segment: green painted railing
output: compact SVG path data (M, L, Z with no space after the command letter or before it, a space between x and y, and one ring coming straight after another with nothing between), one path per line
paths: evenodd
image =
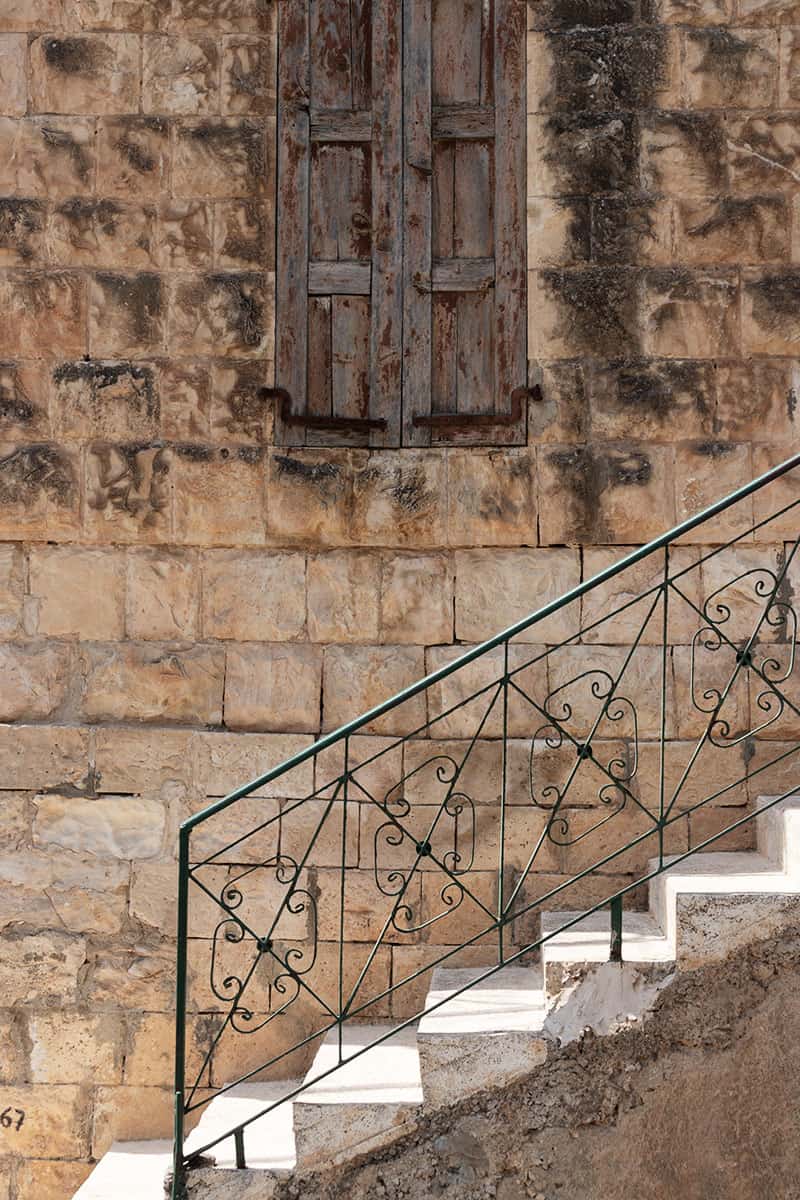
M342 1027L349 1021L384 1020L387 1030L372 1046L434 1009L420 1001L420 986L436 965L475 965L482 979L537 952L544 941L602 908L610 909L611 957L622 957L622 903L667 867L726 837L738 847L754 817L796 789L785 786L798 749L797 620L790 581L800 535L797 455L344 726L182 823L179 838L174 1197L181 1196L186 1168L228 1137L235 1141L237 1165L245 1166L244 1123L185 1154L186 1119L223 1092L261 1073L298 1074L323 1035L339 1030L338 1067L355 1057L343 1048ZM537 916L553 907L570 913L543 937ZM325 1075L319 1074L280 1100L285 1104Z

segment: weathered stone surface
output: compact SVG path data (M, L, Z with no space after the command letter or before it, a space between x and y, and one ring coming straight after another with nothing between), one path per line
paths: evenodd
M193 639L198 629L200 579L196 558L192 552L150 550L137 550L127 556L126 613L125 623L128 637L145 640Z
M0 1132L0 1158L16 1154L31 1158L49 1155L65 1157L77 1153L83 1155L88 1154L89 1112L89 1096L85 1090L74 1086L19 1085L4 1088L4 1099L11 1108L23 1114L25 1118L17 1129L17 1121Z
M443 453L438 451L408 451L402 454L395 452L375 452L359 458L353 477L353 513L351 535L361 545L442 546L446 541L445 462Z
M614 358L638 354L640 342L637 297L639 282L638 273L628 268L587 267L567 270L547 269L529 273L529 304L528 308L529 354L546 361L572 358L578 355L609 355Z
M480 642L502 629L525 619L580 582L580 562L576 551L554 549L480 550L458 552L455 557L455 618L457 639L466 642ZM576 632L575 615L568 607L518 635L517 641L538 643L563 640Z
M263 268L275 270L275 216L273 208L267 204L242 200L219 201L214 205L215 213L215 254L218 265L225 270L242 270Z
M158 351L164 342L166 326L165 298L162 280L157 274L143 272L135 275L102 272L94 275L91 282L89 308L89 336L92 353L96 356L116 356L138 358Z
M677 516L680 521L696 514L709 505L733 491L752 478L750 451L747 445L709 441L692 444L677 448L675 464ZM685 541L723 541L736 536L749 527L752 508L750 500L745 498L735 512L730 509L716 516L710 524L687 535Z
M263 457L260 449L250 446L219 450L204 444L182 444L175 449L173 468L175 505L174 518L176 543L182 544L250 546L265 542L264 514Z
M298 754L310 744L310 738L300 735L268 733L264 734L204 733L192 734L192 747L197 785L205 796L224 796L248 780L252 780ZM310 760L277 779L254 790L253 797L304 797L313 790L314 763Z
M99 1087L96 1092L91 1137L91 1150L94 1158L101 1158L114 1141L144 1141L170 1137L169 1133L174 1105L174 1095L170 1088L136 1087L119 1088Z
M764 262L768 261L785 262L788 256L790 225L786 200L779 196L728 198L716 200L680 200L676 201L677 236L681 250L681 257L686 264L707 265Z
M179 115L204 115L216 111L219 104L219 53L215 41L148 35L143 40L142 107L145 113Z
M222 272L179 284L174 298L170 331L170 346L178 355L207 354L240 358L273 357L273 290L267 277L258 273L236 273Z
M414 683L424 675L424 652L420 646L384 646L345 647L331 646L325 649L323 689L323 729L331 730L382 702ZM412 698L364 727L364 732L383 734L406 733L425 722L425 702L422 695Z
M0 115L18 117L25 114L27 106L27 91L25 73L25 59L27 44L23 34L3 34L0 38Z
M206 442L210 436L211 384L211 374L206 364L180 361L170 363L163 371L161 377L163 394L161 406L163 436L180 442Z
M58 537L66 541L75 540L80 529L80 458L71 448L45 443L6 445L0 445L0 536L18 541L21 536L44 539Z
M529 200L527 214L528 244L528 262L530 267L572 265L586 261L589 256L590 223L588 202L561 198L538 197Z
M200 647L184 652L154 645L134 644L91 647L82 652L82 662L86 680L83 701L84 716L89 720L119 720L160 721L181 723L220 724L222 717L223 662L225 653L220 649Z
M324 867L356 867L359 863L359 795L355 792L355 800L345 803L340 797L329 807L327 800L308 799L300 803L289 801L282 806L281 821L281 854L287 853L291 859L298 863L304 860L309 868Z
M0 924L12 929L24 912L27 923L47 929L54 926L72 932L84 934L119 935L125 920L129 871L127 864L115 862L99 863L95 859L70 852L49 852L38 849L17 851L0 858Z
M95 201L78 198L61 202L51 220L48 231L48 245L51 258L59 265L145 268L155 266L156 213L154 207L125 205L111 200Z
M310 640L317 642L376 642L379 637L379 601L381 566L379 558L367 552L336 551L328 554L309 557L308 566L308 629Z
M60 0L11 0L7 0L0 16L0 29L26 32L44 29L60 28L63 23L63 14Z
M39 1013L32 1016L29 1022L31 1082L42 1084L74 1084L78 1083L113 1084L121 1082L123 1053L122 1026L120 1018L112 1014L93 1015L83 1012L68 1013Z
M173 183L176 196L188 198L206 196L218 199L257 196L266 189L266 138L264 125L258 122L233 118L185 122L177 131Z
M98 542L125 542L160 543L166 541L172 529L171 471L176 456L158 441L132 442L103 442L90 443L85 453L85 482L86 502L84 520L87 534Z
M756 31L734 27L728 28L710 28L690 30L685 40L686 54L684 66L689 107L701 109L731 106L740 109L768 107L776 102L778 82L778 37L775 31Z
M54 716L65 702L70 682L71 658L69 648L60 644L34 643L5 643L0 646L0 669L4 682L0 699L0 719L7 721L40 719Z
M251 643L226 650L225 702L225 722L231 729L315 732L319 729L322 652L317 647L287 644L265 645Z
M46 345L51 353L68 357L81 355L86 349L86 314L87 310L86 281L79 275L67 272L5 271L0 274L0 315L5 333L5 354L36 357L42 344Z
M237 36L224 38L222 64L222 113L233 115L253 115L271 113L275 111L276 91L274 85L277 47L274 39Z
M159 212L159 242L158 251L160 263L164 269L185 270L209 268L212 264L213 248L213 212L211 206L203 202L188 200L164 201Z
M306 570L305 555L295 553L251 552L212 550L203 554L203 631L207 638L280 642L294 640L303 636L306 622L305 588Z
M41 201L7 198L0 201L0 263L10 265L31 265L44 257L44 234L46 211Z
M0 992L6 1005L68 1005L75 1001L80 971L86 958L86 945L83 939L58 932L31 934L6 932L3 936L0 960Z
M354 453L341 449L282 452L271 451L268 459L267 474L268 507L267 522L270 535L277 539L327 546L340 546L349 543L349 519Z
M94 34L85 36L62 37L49 35L34 39L30 48L31 72L31 100L34 111L49 113L91 114L96 113L118 114L139 111L140 50L139 39L131 34Z
M84 781L89 769L89 736L86 728L62 727L55 725L32 726L0 724L0 771L5 787L25 789L46 788L68 784L79 785Z
M643 344L646 351L655 355L679 359L711 357L718 355L735 355L739 349L739 325L738 312L739 290L737 277L731 273L694 273L684 270L649 271L645 278L645 323Z
M129 950L124 948L92 949L86 956L86 968L81 985L82 996L94 1011L113 1011L135 1009L147 1011L171 1011L174 1004L174 948L154 949L145 943Z
M447 539L450 546L537 544L536 514L535 462L532 452L526 449L483 452L477 449L453 449L448 454L447 466L448 516Z
M97 436L114 439L150 438L157 432L160 406L157 368L152 364L120 361L94 362L61 362L52 372L54 406L54 426L59 436L71 440Z
M100 29L142 31L156 30L163 27L169 14L169 0L76 0L74 11L81 27L96 30Z
M99 122L97 142L98 170L98 184L102 195L132 199L155 198L163 193L170 162L169 125L162 117L129 117L116 119L110 118Z
M408 555L394 555L384 561L381 579L381 605L380 620L381 640L396 644L417 642L422 631L428 644L449 643L453 637L453 569L448 558L441 555Z
M0 545L0 639L13 638L21 628L24 589L23 572L23 561L20 549L12 544Z
M104 858L139 859L155 858L161 853L164 836L164 808L160 803L138 797L116 797L88 799L54 796L37 796L34 801L33 839L36 846L53 846Z
M497 738L503 735L503 706L500 683L504 672L505 658L503 648L499 647L485 653L479 658L429 688L426 694L429 725L428 736L435 739L471 739L477 737ZM545 646L513 644L509 645L508 664L516 685L540 707L548 693ZM515 691L509 689L508 730L510 737L530 737L542 724L540 712ZM446 666L474 647L466 645L429 648L426 652L426 667L429 672Z
M800 126L796 112L732 116L727 125L726 147L732 187L737 195L760 195L788 191L793 193L796 188L800 166Z
M86 1162L28 1160L20 1163L17 1169L17 1178L16 1183L18 1200L62 1200L62 1197L74 1194L91 1173L92 1165Z
M47 439L52 431L49 410L49 370L47 365L39 362L14 362L0 365L0 435L5 439L17 438L31 440L35 438Z
M778 271L759 272L751 271L745 273L743 290L742 323L743 348L752 353L791 354L796 346L798 331L798 317L796 305L796 297L800 288L800 273L791 268Z
M81 639L113 639L122 637L124 626L125 564L118 554L83 549L46 547L32 552L30 558L30 593L36 605L36 627L32 632L54 637L75 636Z
M625 570L606 583L597 585L585 594L581 601L581 641L585 643L631 645L638 636L643 645L661 645L663 640L663 600L654 605L656 597L653 590L664 582L664 563L662 555L654 555ZM698 551L682 547L671 547L668 570L688 602L672 592L668 601L668 644L690 643L702 619L690 604L701 608L708 591L702 588ZM583 558L584 579L589 579L610 567L635 548L614 548L586 547Z

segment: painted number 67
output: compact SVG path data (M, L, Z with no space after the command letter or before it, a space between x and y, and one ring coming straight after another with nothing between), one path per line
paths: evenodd
M16 1108L8 1107L0 1113L0 1127L7 1129L14 1128L16 1132L20 1130L25 1120L26 1115L24 1111Z

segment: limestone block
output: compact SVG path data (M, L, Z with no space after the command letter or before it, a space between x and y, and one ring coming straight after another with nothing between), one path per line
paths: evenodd
M30 594L36 602L38 616L36 632L48 636L62 637L76 636L81 639L113 639L122 637L124 624L125 564L121 555L96 550L61 547L43 547L30 552Z
M57 29L63 25L63 13L60 0L7 0L0 15L0 30L15 30L25 33L29 31Z
M166 937L175 937L177 925L177 864L147 862L134 864L132 869L130 893L130 914L133 919L156 930Z
M393 738L381 738L357 734L348 739L347 754L348 769L351 776L348 786L348 795L357 802L374 801L382 802L403 777L403 745ZM317 794L328 797L334 794L344 771L345 742L339 742L315 756L315 787Z
M30 1016L29 1025L31 1082L42 1084L117 1084L122 1082L123 1045L121 1019L114 1014L93 1015L81 1012L62 1012L55 1013L37 1013Z
M39 795L34 800L33 842L36 847L53 846L102 858L145 859L158 857L162 851L165 828L165 818L163 804L139 797L113 797L94 799Z
M352 492L353 461L363 461L363 457L345 449L294 450L290 453L270 451L267 468L267 518L269 533L273 538L325 547L346 545L350 541L349 528Z
M688 105L692 110L732 106L741 109L769 107L776 102L778 79L778 32L746 30L735 26L724 29L706 28L689 29L684 40L685 52L684 64Z
M7 1105L25 1115L18 1129L16 1123L0 1132L0 1157L18 1155L29 1158L57 1155L65 1158L75 1154L84 1155L88 1154L89 1109L90 1096L86 1089L72 1086L18 1085L5 1088L3 1098Z
M599 197L591 201L592 258L599 263L613 265L622 263L664 265L675 259L673 201L637 191L627 195Z
M27 40L23 34L3 34L0 38L0 114L15 117L23 116L27 108L27 90L25 74L25 59L27 47Z
M125 1056L125 1087L166 1087L171 1084L174 1067L175 1033L175 1019L169 1014L131 1014L128 1023L128 1043ZM188 1064L190 1072L194 1064ZM195 1075L200 1063L195 1068Z
M90 285L89 316L89 337L93 356L117 356L139 358L160 350L164 341L166 326L166 297L161 276L145 272L133 275L103 272L93 275Z
M458 551L455 557L455 613L456 637L462 642L479 642L531 615L578 584L580 580L580 560L576 551L565 549L501 549ZM517 635L515 641L539 643L563 640L577 632L577 610L568 607Z
M4 680L0 702L0 719L7 721L47 718L54 715L66 699L70 683L72 658L69 647L55 643L0 643L0 672Z
M748 763L745 745L720 748L707 740L698 753L696 741L674 741L665 743L665 810L672 806L674 814L705 803L713 807L733 809L729 819L734 820L740 816L742 807L748 803L748 773L757 765ZM660 807L660 766L661 748L658 742L642 742L639 747L638 768L632 787L651 813L658 814ZM758 764L768 763L772 756L767 754L766 747L758 756ZM751 786L758 786L758 775L751 780Z
M682 269L649 270L645 276L643 344L647 353L668 358L701 358L719 355L735 357L739 351L739 282L735 272L689 271Z
M140 40L133 34L112 34L60 37L48 35L34 39L30 45L31 103L34 111L50 113L95 114L118 114L139 111Z
M278 969L278 964L272 956L259 956L254 939L247 937L235 944L224 939L225 928L224 924L215 944L209 939L191 938L189 944L189 982L188 1011L205 1014L228 1013L238 985L234 983L225 984L225 980L243 980L254 967L242 999L250 1012L257 1013L269 1013L269 989ZM224 920L225 915L221 908L212 913L209 905L209 915L213 920L211 931ZM214 991L211 982L212 953L214 957ZM217 1024L206 1015L205 1020L210 1028ZM228 1030L229 1036L238 1041L234 1030ZM190 928L196 928L193 914ZM220 1082L227 1082L230 1076Z
M228 648L225 687L225 721L229 728L254 730L265 729L276 732L317 732L319 725L322 654L318 647L289 644L261 645L252 643Z
M407 741L404 748L404 771L396 776L393 787L381 797L387 804L402 797L412 804L443 802L458 770L455 790L466 793L475 804L499 805L502 791L503 771L503 743L499 740L433 740L423 737ZM362 837L361 850L361 865L371 861L372 847ZM507 803L515 803L516 780L509 780ZM367 808L362 814L362 825L371 819Z
M199 572L196 558L193 552L139 549L130 553L127 558L126 629L128 636L144 640L174 639L191 640L196 636L199 624Z
M240 799L231 807L207 819L192 831L190 850L191 860L197 862L213 858L214 864L236 864L263 863L275 858L278 851L279 819L279 802L274 798L266 799L262 796L248 796ZM252 776L242 775L239 780L246 782ZM196 812L204 806L196 804L191 807ZM205 803L210 806L214 799L208 798Z
M171 529L171 508L172 470L176 459L170 449L156 442L95 442L88 446L85 455L85 525L87 536L99 542L159 543L168 540Z
M675 207L677 225L676 236L682 260L688 265L758 263L771 261L784 262L788 259L791 218L786 199L780 196L725 198L712 200L677 199Z
M76 539L80 526L80 459L75 449L46 443L26 444L0 444L0 537L16 540L26 537L45 539L58 537L67 541Z
M0 725L0 775L6 788L35 789L80 784L85 781L89 768L89 736L86 728L29 725Z
M378 882L372 873L350 870L345 873L344 938L346 942L375 942L379 940L386 945L405 941L408 935L401 932L419 922L421 912L421 874L412 876L400 902L413 916L404 911L396 913L396 924L390 922L400 888L396 878L390 880L388 872L378 872ZM317 872L319 921L318 930L320 938L325 941L338 941L340 936L339 921L341 878L341 870L324 869Z
M151 1087L133 1087L117 1088L101 1087L96 1090L91 1141L92 1156L99 1159L110 1147L114 1141L142 1141L169 1138L173 1119L174 1095L171 1089Z
M203 115L215 112L219 105L219 52L214 40L146 35L143 44L142 107L145 113L177 115Z
M105 118L98 123L97 146L98 168L98 188L101 195L132 199L159 198L166 189L166 181L170 163L169 123L161 117Z
M185 199L172 201L166 200L162 202L159 212L158 256L160 265L167 270L189 270L211 267L213 251L213 206L201 201Z
M665 22L695 25L723 25L731 19L733 12L733 0L661 0L658 6L659 18Z
M781 618L786 612L772 612L771 621L763 620L775 581L779 579L784 561L784 545L755 546L740 542L706 557L702 567L704 609L728 639L738 643L745 643L758 627L758 645L786 642L787 628ZM767 654L780 653L776 645L765 647ZM785 604L785 587L777 593Z
M156 266L156 212L153 206L124 205L113 200L98 201L76 198L59 203L50 221L47 240L51 261L60 266L90 266L132 268L146 268Z
M797 536L797 510L791 507L796 499L796 472L791 472L754 495L754 519L763 525L755 534L755 541L772 543L780 536L793 543ZM775 446L753 446L753 473L756 477L784 461L787 456L785 444ZM789 508L782 516L775 517L783 508Z
M625 268L592 267L566 270L547 269L529 273L528 329L529 333L529 355L547 361L590 355L625 357L636 354L639 349L638 272Z
M792 354L795 350L798 333L798 313L796 304L797 296L800 291L800 272L794 269L760 271L751 270L744 273L743 290L742 323L743 348L749 353Z
M208 119L198 122L185 122L176 131L173 183L176 197L185 198L208 197L218 199L257 196L266 193L268 185L266 131L264 123L231 117L223 119ZM274 133L274 125L269 132Z
M528 116L527 124L528 196L560 196L587 195L593 192L622 191L636 186L638 182L637 156L632 118L628 113L562 112Z
M204 636L212 638L277 642L295 640L304 636L306 613L305 589L306 571L305 555L296 553L277 553L266 551L210 550L203 554L203 592L202 611Z
M23 562L21 549L11 544L0 545L0 638L12 638L19 632L21 624L24 587L23 572Z
M800 8L795 0L739 0L739 16L747 24L761 25L797 25L800 20Z
M86 280L77 274L60 271L4 271L0 276L0 318L4 328L6 354L35 358L44 344L52 354L68 357L82 355L86 349Z
M311 742L309 736L277 733L249 734L203 732L192 735L192 747L197 785L203 794L210 797L221 797L274 768L304 750ZM252 797L302 797L313 791L314 764L311 759L271 782L253 790Z
M228 270L265 268L271 271L275 270L275 216L274 205L240 200L218 201L214 206L215 216L215 260L221 268Z
M201 444L176 446L173 469L175 505L174 520L176 541L183 544L248 546L263 543L265 539L264 519L263 458L260 448L244 446L218 449Z
M503 648L497 647L427 689L429 736L435 739L496 738L503 736L503 704L500 685L504 671L505 659ZM546 647L512 643L509 647L508 664L516 685L539 706L548 694ZM529 737L542 725L541 714L519 692L509 689L507 732L512 737ZM474 647L459 645L450 647L432 647L426 651L426 668L431 672L449 664Z
M421 922L434 922L423 933L423 938L442 946L460 945L463 941L474 939L476 944L497 946L497 933L491 931L498 902L498 878L496 869L471 872L462 885L441 874L426 874L422 876Z
M593 588L582 597L581 641L585 643L631 645L640 634L642 645L661 645L663 638L663 601L659 600L654 609L652 590L662 584L664 576L664 559L662 554L656 554L630 567L607 582ZM671 591L668 601L668 644L690 643L702 619L690 604L701 607L706 594L702 587L698 550L673 546L670 551L669 570L671 577L680 576L675 583L690 603ZM587 547L584 552L584 578L589 579L612 566L635 547Z
M536 528L535 464L533 450L508 448L502 451L484 451L472 449L450 449L447 462L448 518L447 540L451 546L537 544ZM540 406L534 403L530 411L535 414Z
M0 428L8 439L18 438L31 441L38 438L46 441L51 431L49 407L50 378L51 366L40 362L28 361L0 365L0 392L4 397L6 408L0 419ZM18 246L23 257L27 250ZM28 235L22 230L19 237L24 238ZM16 219L12 222L18 230Z
M345 946L342 975L345 999L354 994L353 1007L360 1010L359 1015L364 1020L384 1018L389 1015L390 1001L388 995L379 1000L374 999L389 990L391 978L391 946L383 946L378 949L365 974L363 981L359 982L359 977L367 961L369 947L350 944ZM310 987L323 1001L335 1008L338 1003L339 965L339 947L337 943L321 941L318 946L317 958L311 971L304 977Z
M395 555L384 561L381 578L381 640L394 644L413 643L422 635L429 644L450 643L453 637L453 572L449 559L441 555L409 555Z
M263 394L266 385L272 383L272 368L269 362L261 360L245 360L238 362L217 361L212 368L212 393L211 428L214 438L269 444L273 439L273 405Z
M0 925L12 928L23 911L28 924L46 928L53 925L54 916L60 928L76 933L118 935L125 921L129 870L126 864L112 863L103 864L75 853L60 853L56 861L50 854L37 850L19 849L0 858Z
M132 643L88 648L81 653L85 680L83 711L88 720L128 720L210 724L220 724L222 717L222 697L224 670L224 653L221 649L203 646L180 652L161 645Z
M725 139L720 115L712 112L686 112L675 111L647 114L643 117L640 138L640 149L642 178L646 189L677 196L703 198L724 191L726 182Z
M275 86L277 45L275 38L261 38L246 36L230 36L223 39L222 70L222 111L224 115L255 115L275 112L276 96Z
M559 648L549 658L550 700L543 707L554 715L577 741L584 741L599 718L596 736L603 738L631 738L634 734L634 721L631 705L635 708L639 735L646 738L659 736L661 727L661 652L658 646L638 646L626 664L631 647L570 645ZM623 710L619 719L612 720L607 712L616 713L613 702L604 715L604 705L613 688ZM671 736L675 733L676 715L673 709L667 711L667 733ZM672 695L672 684L668 667L668 694ZM688 648L676 647L675 654Z
M537 443L584 441L589 418L587 393L582 364L568 362L549 364L542 369L542 398L529 407L529 437Z
M658 854L659 841L656 821L629 800L623 807L618 808L615 802L602 812L581 810L570 811L565 817L567 828L553 826L555 840L566 844L563 849L562 870L570 877L610 859L602 867L602 872L617 873L637 873L645 870L648 860ZM664 853L675 854L685 852L688 847L688 832L685 821L677 821L664 829ZM562 897L570 907L574 899L568 890ZM625 849L638 838L637 844Z
M296 863L305 861L308 867L340 867L343 861L347 867L357 866L359 861L359 810L361 806L357 801L361 799L357 792L351 790L354 800L345 803L341 792L332 804L327 800L313 799L283 802L281 816L281 855L286 854Z
M0 116L0 185L6 191L15 191L17 187L18 170L17 153L21 136L22 122L17 119Z
M17 792L5 791L3 798L3 808L0 814L0 848L12 850L17 850L30 840L30 820L28 810L28 795L24 792Z
M26 1023L22 1013L10 1011L0 1014L0 1031L2 1038L0 1045L0 1080L1 1084L12 1083L21 1083L28 1079L28 1050L23 1040L26 1030ZM6 1196L0 1187L0 1197L6 1200Z
M170 28L193 28L210 30L216 33L274 33L276 28L276 14L273 5L253 6L249 0L175 0L170 21Z
M379 637L379 600L381 565L377 555L367 552L334 551L329 554L310 556L308 566L308 630L310 639L315 642L376 642Z
M161 407L162 431L164 436L182 442L206 442L210 436L211 390L211 372L206 364L192 362L187 360L168 363L161 373L162 391Z
M739 810L705 806L689 814L689 843L691 847L700 846L710 839L715 839L707 849L711 852L740 852L756 849L756 833L755 822L747 822L732 829L731 828L741 815Z
M673 440L674 429L679 426L683 436L712 434L717 397L716 391L717 375L714 364L689 360L642 359L620 363L596 362L587 367L585 373L593 434L604 439L624 441L633 438L651 442L668 442Z
M693 663L691 647L678 646L673 649L674 691L678 735L683 738L700 737L709 729L715 742L726 743L749 731L751 705L748 690L748 672L739 672L718 714L714 717L714 710L724 691L728 688L736 670L736 652L724 646L715 652L701 644L696 651ZM753 724L761 724L760 719Z
M800 174L800 122L796 113L775 112L755 115L731 116L728 122L726 141L731 187L735 195L754 196L784 192L795 193Z
M172 947L156 949L142 945L131 950L121 949L93 948L88 955L84 954L86 961L85 975L81 985L83 998L93 1011L118 1011L122 1009L169 1012L174 1010L175 955Z
M353 478L353 490L351 536L361 545L409 546L415 548L444 545L446 538L446 485L444 452L435 450L407 450L403 452L379 451L360 456Z
M788 28L782 31L780 39L780 62L779 103L781 108L790 108L797 107L800 102L800 34L797 29Z
M71 440L98 437L114 439L151 438L158 432L160 404L157 369L154 364L112 361L108 362L63 362L53 370L53 422L57 437Z
M4 265L32 265L37 261L42 261L44 257L44 231L46 212L42 202L34 200L18 200L14 198L5 198L0 201L0 262ZM0 68L3 61L0 57Z
M90 1174L93 1168L90 1162L65 1161L28 1160L18 1164L16 1185L18 1200L63 1200L64 1196L73 1195Z
M152 31L163 27L169 15L169 0L75 0L74 13L81 27L94 30Z
M610 25L600 28L587 28L579 16L574 25L583 27L528 35L528 65L531 95L528 102L528 111L591 111L610 112L653 105L656 93L660 93L661 107L668 107L668 93L676 67L675 36L660 28L635 27L629 24Z
M715 501L724 497L753 478L750 447L744 444L709 441L676 447L675 471L677 518L683 520L697 513ZM688 542L716 542L725 541L747 531L752 522L752 501L748 498L714 518L711 523L686 535L684 540Z
M64 1005L74 1003L81 969L86 959L86 944L84 939L53 931L39 934L25 934L14 931L5 933L2 940L2 954L0 958L0 991L5 1005Z
M531 267L573 265L588 260L590 231L589 202L583 199L534 197L527 201L528 262Z
M193 777L191 754L192 736L188 731L170 729L100 728L94 730L94 757L96 789L101 793L142 793L163 791L165 786L176 783L191 784Z
M341 647L333 645L325 649L323 688L323 729L332 730L368 710L419 680L424 674L424 651L419 646L387 646ZM363 728L362 732L384 734L407 733L425 722L425 698L417 695Z

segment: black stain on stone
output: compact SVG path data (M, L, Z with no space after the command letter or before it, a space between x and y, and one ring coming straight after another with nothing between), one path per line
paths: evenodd
M68 505L76 494L76 482L71 464L64 450L57 446L49 444L36 444L18 448L10 454L0 459L0 504L33 503L43 492L51 500L62 507Z
M794 421L797 410L798 399L796 391L794 387L790 387L787 393L787 413L790 423Z
M112 237L117 233L118 219L123 211L119 204L110 200L95 201L78 198L73 198L59 205L56 212L74 225L79 232L86 234L95 224L105 236Z
M192 443L183 443L175 445L175 450L179 457L194 463L207 463L212 461L215 455L215 449L207 445Z
M158 168L160 159L145 142L148 135L164 138L168 135L168 124L162 118L145 118L138 121L136 125L128 125L113 144L120 155L137 173L145 175L154 173ZM141 139L136 135L141 135Z
M742 86L748 79L747 60L751 53L756 52L763 55L763 51L737 36L728 29L718 26L705 29L688 29L687 34L690 39L701 46L703 51L703 59L693 73L715 76L730 87Z
M45 61L50 68L65 74L80 74L91 70L95 64L95 57L91 43L82 38L66 38L62 39L50 37L43 40L43 50Z
M243 209L242 214L247 232L228 226L221 250L221 256L249 263L259 263L264 259L266 242L266 229L261 207L256 204L246 204Z
M577 195L619 191L636 186L638 158L633 117L632 113L553 113L546 122L547 144L544 157L562 183L565 191Z
M745 286L753 301L753 316L758 322L766 327L782 326L788 319L800 328L800 270L786 270L766 274L761 279L748 281Z
M692 361L661 362L657 363L643 361L638 363L611 364L611 369L616 372L616 397L619 408L633 413L647 412L664 424L672 418L679 394L691 396L698 411L706 415L709 411L703 365Z
M278 470L279 476L285 476L310 483L316 483L338 479L341 474L340 468L336 464L328 462L308 463L292 457L280 455L276 455L275 460Z
M419 512L426 508L430 500L430 493L427 488L424 472L419 468L415 468L408 471L401 470L395 482L390 486L389 491L393 499L404 512L414 514Z
M236 456L239 461L249 466L254 466L263 460L263 451L261 447L251 446L240 446L236 452Z
M153 369L149 366L126 361L109 363L82 360L78 362L70 362L59 365L52 373L55 385L64 384L85 383L94 401L102 403L106 400L102 393L112 387L116 398L122 397L135 412L149 420L157 420L160 412L160 403Z
M24 391L14 364L10 363L0 363L0 427L32 424L37 414L36 408ZM4 376L11 379L10 383L5 381Z
M764 215L771 211L780 221L786 207L784 199L778 196L760 196L747 198L725 197L717 201L713 211L707 218L696 225L686 229L686 235L691 238L702 238L722 230L729 230L734 237L746 235L750 231L754 231L759 254L768 255L767 238L770 232Z
M651 210L658 197L649 194L633 193L625 195L600 197L592 201L591 239L593 260L602 264L625 263L636 263L647 242L654 239L654 223Z
M678 142L682 141L689 150L698 156L706 173L709 188L723 189L725 184L725 141L722 121L718 114L711 112L671 111L653 114L647 118L648 129L658 132L675 135Z
M117 308L125 313L129 329L136 340L144 343L157 340L157 326L163 309L162 280L158 274L142 273L135 275L122 275L103 272L97 274L96 279L108 300Z
M534 28L548 30L556 28L569 29L581 26L586 27L598 27L625 24L634 21L639 14L639 6L636 0L541 0L529 6Z
M548 270L542 272L542 282L557 304L560 312L558 334L572 345L577 353L607 355L615 357L626 357L638 351L637 300L638 273L631 268L591 268L566 271Z
M547 459L560 475L564 485L571 494L574 508L574 520L573 529L575 538L581 543L602 542L608 538L609 531L602 516L602 497L608 489L618 487L630 488L645 487L652 481L652 464L647 455L639 451L604 451L588 446L579 446L566 450L551 451Z
M270 408L270 402L262 382L263 366L259 363L245 366L237 369L234 383L224 399L230 414L225 423L226 430L233 435L243 435L258 442L265 441L266 425L266 416Z
M88 183L92 167L92 159L91 154L87 146L82 144L67 131L50 127L43 126L41 130L41 136L46 147L66 153L72 161L74 170L81 182Z
M247 172L255 187L262 179L265 168L265 138L263 126L254 121L222 122L208 120L182 131L181 136L207 148L209 153L219 160L221 165L234 170L244 161Z
M711 459L721 459L728 456L735 451L736 446L730 443L718 441L710 440L694 444L694 449L696 453L703 457Z
M207 286L223 296L225 300L226 317L230 327L235 330L242 344L249 347L259 346L264 334L263 278L257 274L218 274L207 277Z
M564 33L549 33L548 40L553 65L552 88L545 102L548 107L570 111L583 110L608 111L645 107L651 103L657 86L664 81L666 54L665 31L659 27L637 29L627 28L580 29Z
M0 199L0 247L12 250L24 261L29 261L35 257L36 249L31 241L43 231L45 218L45 206L38 201L5 197Z

